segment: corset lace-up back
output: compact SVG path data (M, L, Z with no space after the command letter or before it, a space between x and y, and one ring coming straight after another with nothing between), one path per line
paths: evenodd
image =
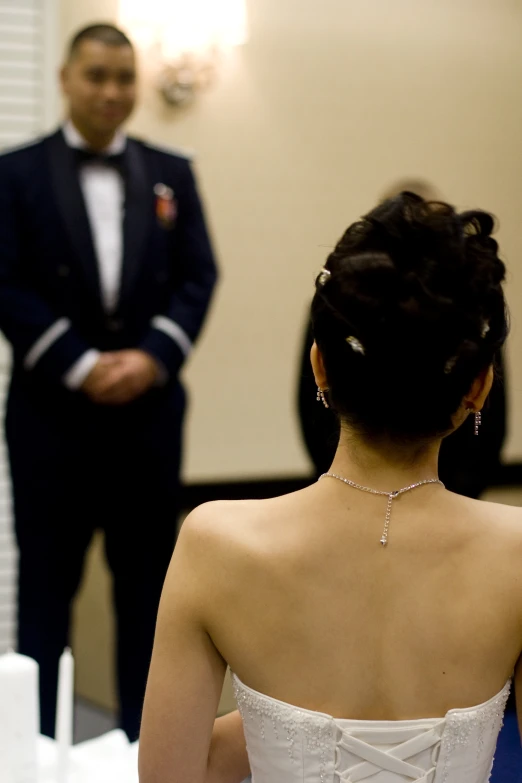
M233 674L236 699L242 716L254 783L487 783L490 777L496 743L509 693L509 682L499 694L483 704L471 708L450 710L445 717L404 721L365 721L338 719L326 714L303 709L264 695L246 686Z

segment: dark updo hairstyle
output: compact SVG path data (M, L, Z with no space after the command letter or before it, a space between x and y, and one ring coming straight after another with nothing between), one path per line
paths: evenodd
M491 235L495 222L490 214L478 210L458 214L450 204L425 200L410 192L404 192L384 202L348 228L327 260L324 272L318 276L312 307L313 334L322 355L328 383L328 400L339 417L367 436L386 436L401 440L427 438L446 433L452 428L452 418L480 372L489 366L508 335L507 315L502 286L506 270L497 253L499 247Z

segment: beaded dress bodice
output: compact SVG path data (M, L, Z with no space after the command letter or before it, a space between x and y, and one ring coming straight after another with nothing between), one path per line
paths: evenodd
M490 777L498 734L500 730L510 687L509 682L497 696L482 704L472 708L450 710L444 717L401 721L364 721L340 719L321 713L299 708L264 695L246 686L233 674L235 696L243 719L253 783L487 783Z

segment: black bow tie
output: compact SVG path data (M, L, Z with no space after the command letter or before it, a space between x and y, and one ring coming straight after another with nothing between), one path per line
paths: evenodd
M88 163L95 163L116 168L122 172L123 169L125 154L124 152L116 154L105 154L88 149L76 148L74 151L77 164L82 165Z

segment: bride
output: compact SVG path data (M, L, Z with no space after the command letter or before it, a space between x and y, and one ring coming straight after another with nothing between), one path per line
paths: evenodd
M239 783L251 773L257 783L485 783L489 778L495 746L512 677L519 682L518 707L522 715L522 666L517 667L522 645L522 510L473 500L446 491L437 478L437 457L442 438L473 415L476 435L493 377L492 358L505 339L507 328L503 291L504 265L498 257L491 216L479 210L458 215L451 206L404 193L382 204L347 229L317 279L312 311L315 340L311 357L318 388L318 404L330 405L341 419L342 437L331 469L315 484L299 492L273 499L210 503L195 509L183 526L164 588L144 708L139 757L141 783ZM232 669L239 712L214 720L227 665Z

